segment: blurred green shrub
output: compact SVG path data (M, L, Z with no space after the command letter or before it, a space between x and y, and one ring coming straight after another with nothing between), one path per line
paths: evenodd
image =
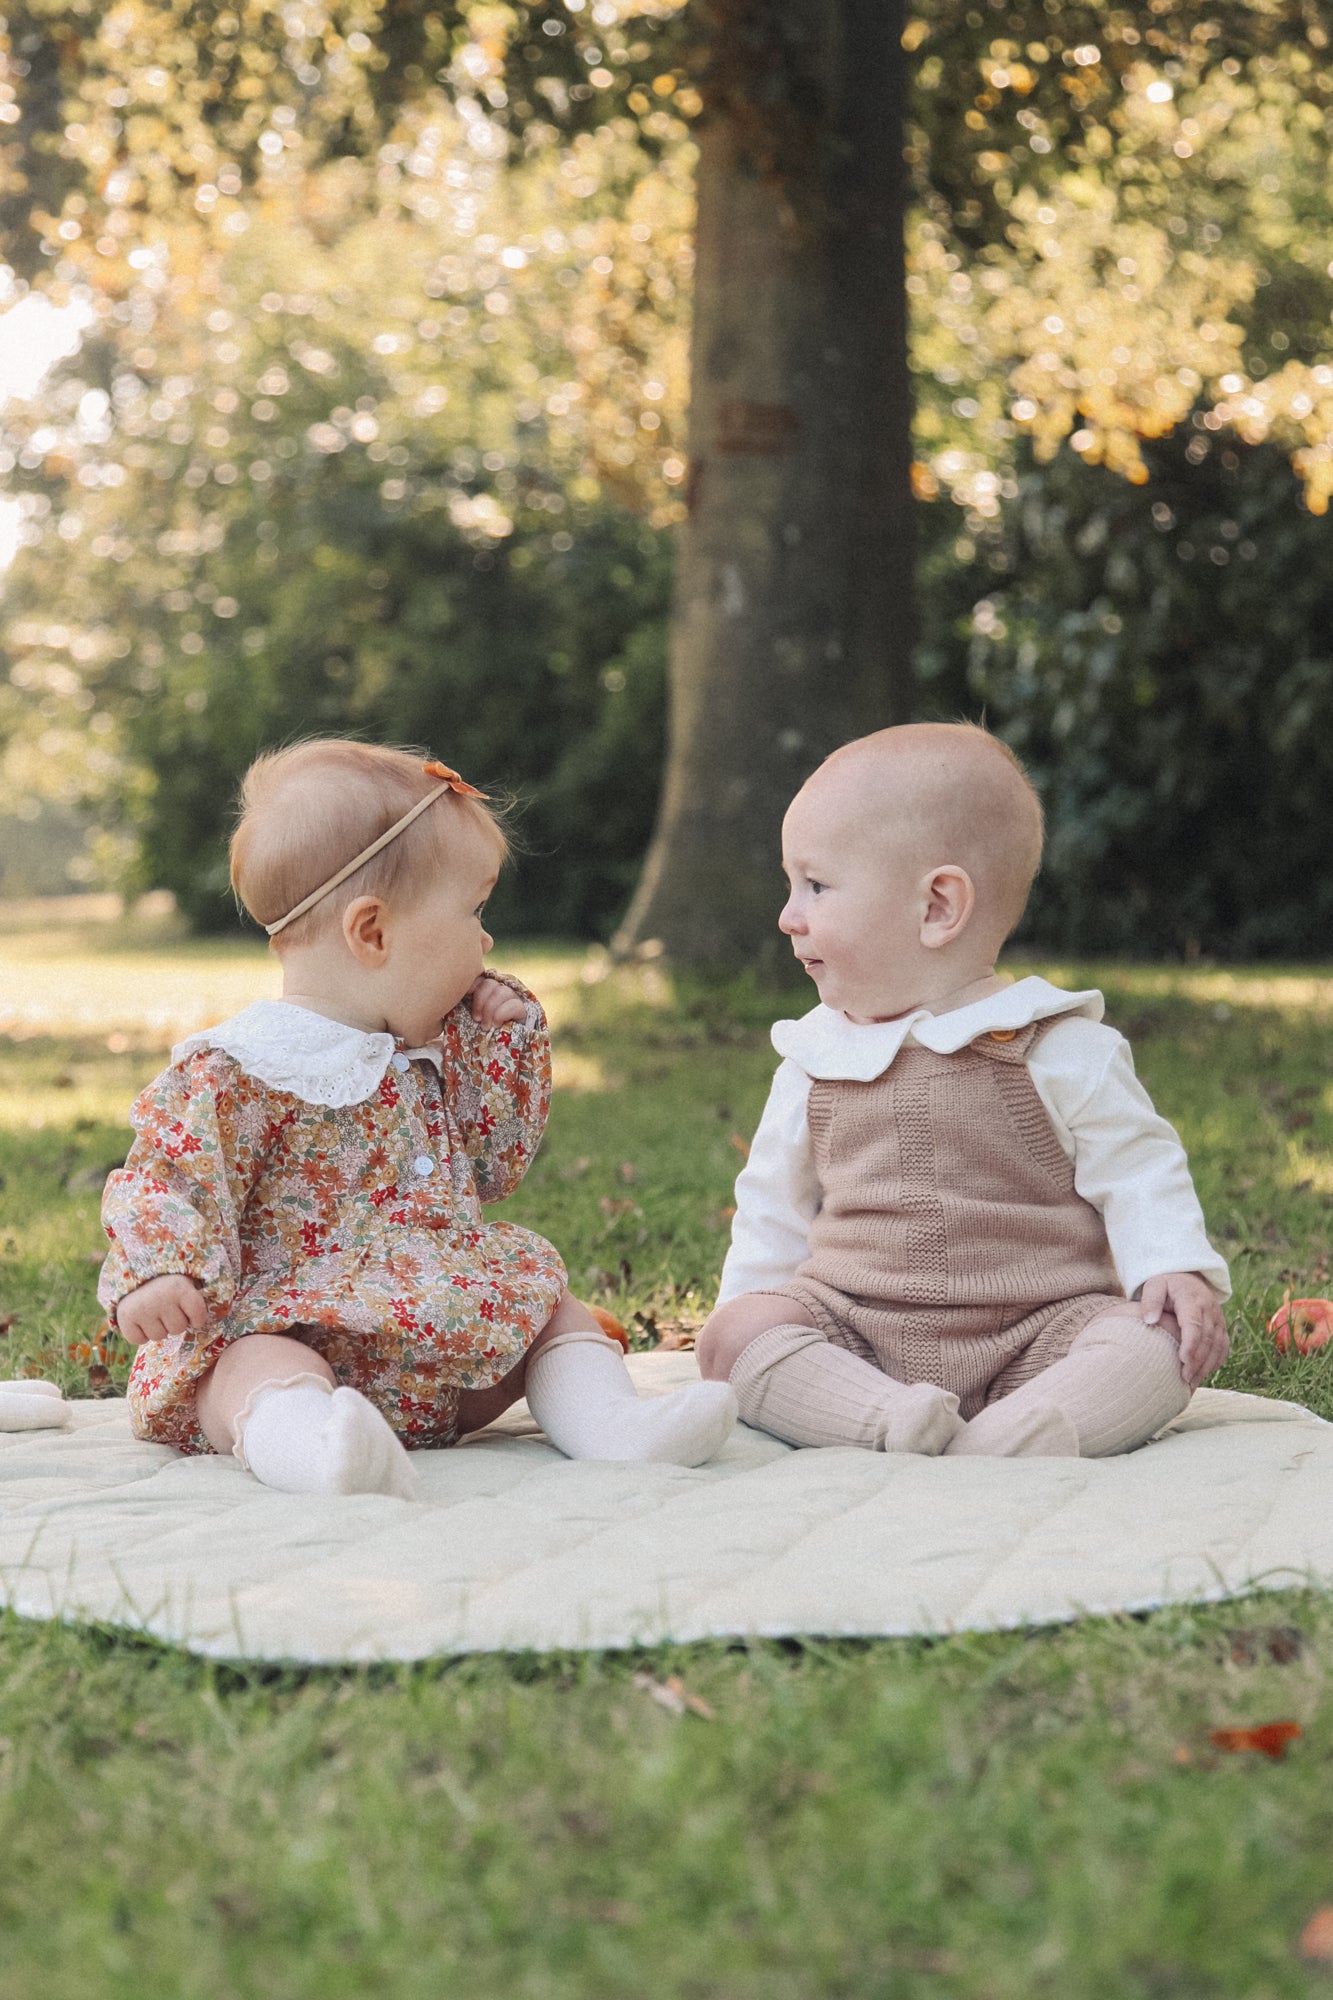
M1046 803L1048 855L1021 935L1054 949L1152 955L1328 955L1333 933L1333 518L1310 514L1286 454L1271 445L1244 447L1197 424L1143 447L1150 477L1137 486L1064 450L1045 467L1027 463L994 525L959 548L957 509L924 508L923 710L935 715L982 717L1023 756Z

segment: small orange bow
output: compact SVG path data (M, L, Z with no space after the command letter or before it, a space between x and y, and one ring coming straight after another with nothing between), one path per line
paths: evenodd
M461 796L486 799L490 796L463 780L459 773L440 762L431 760L423 763L423 771L447 784L453 792Z

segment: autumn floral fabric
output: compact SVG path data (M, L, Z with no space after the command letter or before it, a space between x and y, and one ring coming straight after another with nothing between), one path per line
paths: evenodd
M483 1032L463 1002L446 1024L441 1063L396 1055L365 1100L332 1108L265 1085L217 1046L193 1050L159 1076L133 1106L134 1144L124 1167L108 1180L102 1217L111 1243L98 1294L113 1320L117 1303L153 1276L183 1272L201 1283L210 1313L210 1332L143 1345L131 1371L129 1399L135 1434L191 1453L209 1450L195 1417L194 1388L230 1341L257 1332L292 1334L326 1357L338 1379L369 1397L410 1448L442 1446L456 1441L459 1391L487 1387L511 1371L552 1313L567 1282L563 1263L551 1244L519 1225L484 1221L481 1204L501 1200L518 1185L540 1141L550 1101L550 1043L540 1008L518 981L505 979L529 1004L528 1023Z

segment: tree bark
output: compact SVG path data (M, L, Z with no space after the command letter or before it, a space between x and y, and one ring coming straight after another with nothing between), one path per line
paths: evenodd
M616 947L625 952L657 940L675 962L723 967L775 965L790 955L773 922L782 901L779 836L782 815L802 780L839 742L910 715L913 624L911 452L904 285L901 0L716 0L711 73L724 81L708 95L699 135L696 291L691 370L689 515L681 530L671 636L669 751L658 825ZM802 46L778 48L783 15ZM727 71L748 65L749 81L728 89Z

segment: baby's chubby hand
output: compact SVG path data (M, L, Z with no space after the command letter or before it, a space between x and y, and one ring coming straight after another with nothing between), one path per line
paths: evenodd
M525 1003L508 985L484 973L474 984L468 997L472 1013L479 1026L488 1030L521 1022L525 1019L526 1011Z
M121 1301L116 1310L116 1325L123 1338L134 1347L194 1330L201 1332L208 1327L208 1311L203 1295L193 1280L181 1274L168 1274L149 1280Z
M1148 1280L1141 1289L1140 1301L1147 1324L1158 1324L1165 1312L1173 1315L1179 1326L1180 1364L1182 1376L1191 1391L1225 1362L1230 1348L1220 1301L1209 1284L1198 1272L1161 1274Z

